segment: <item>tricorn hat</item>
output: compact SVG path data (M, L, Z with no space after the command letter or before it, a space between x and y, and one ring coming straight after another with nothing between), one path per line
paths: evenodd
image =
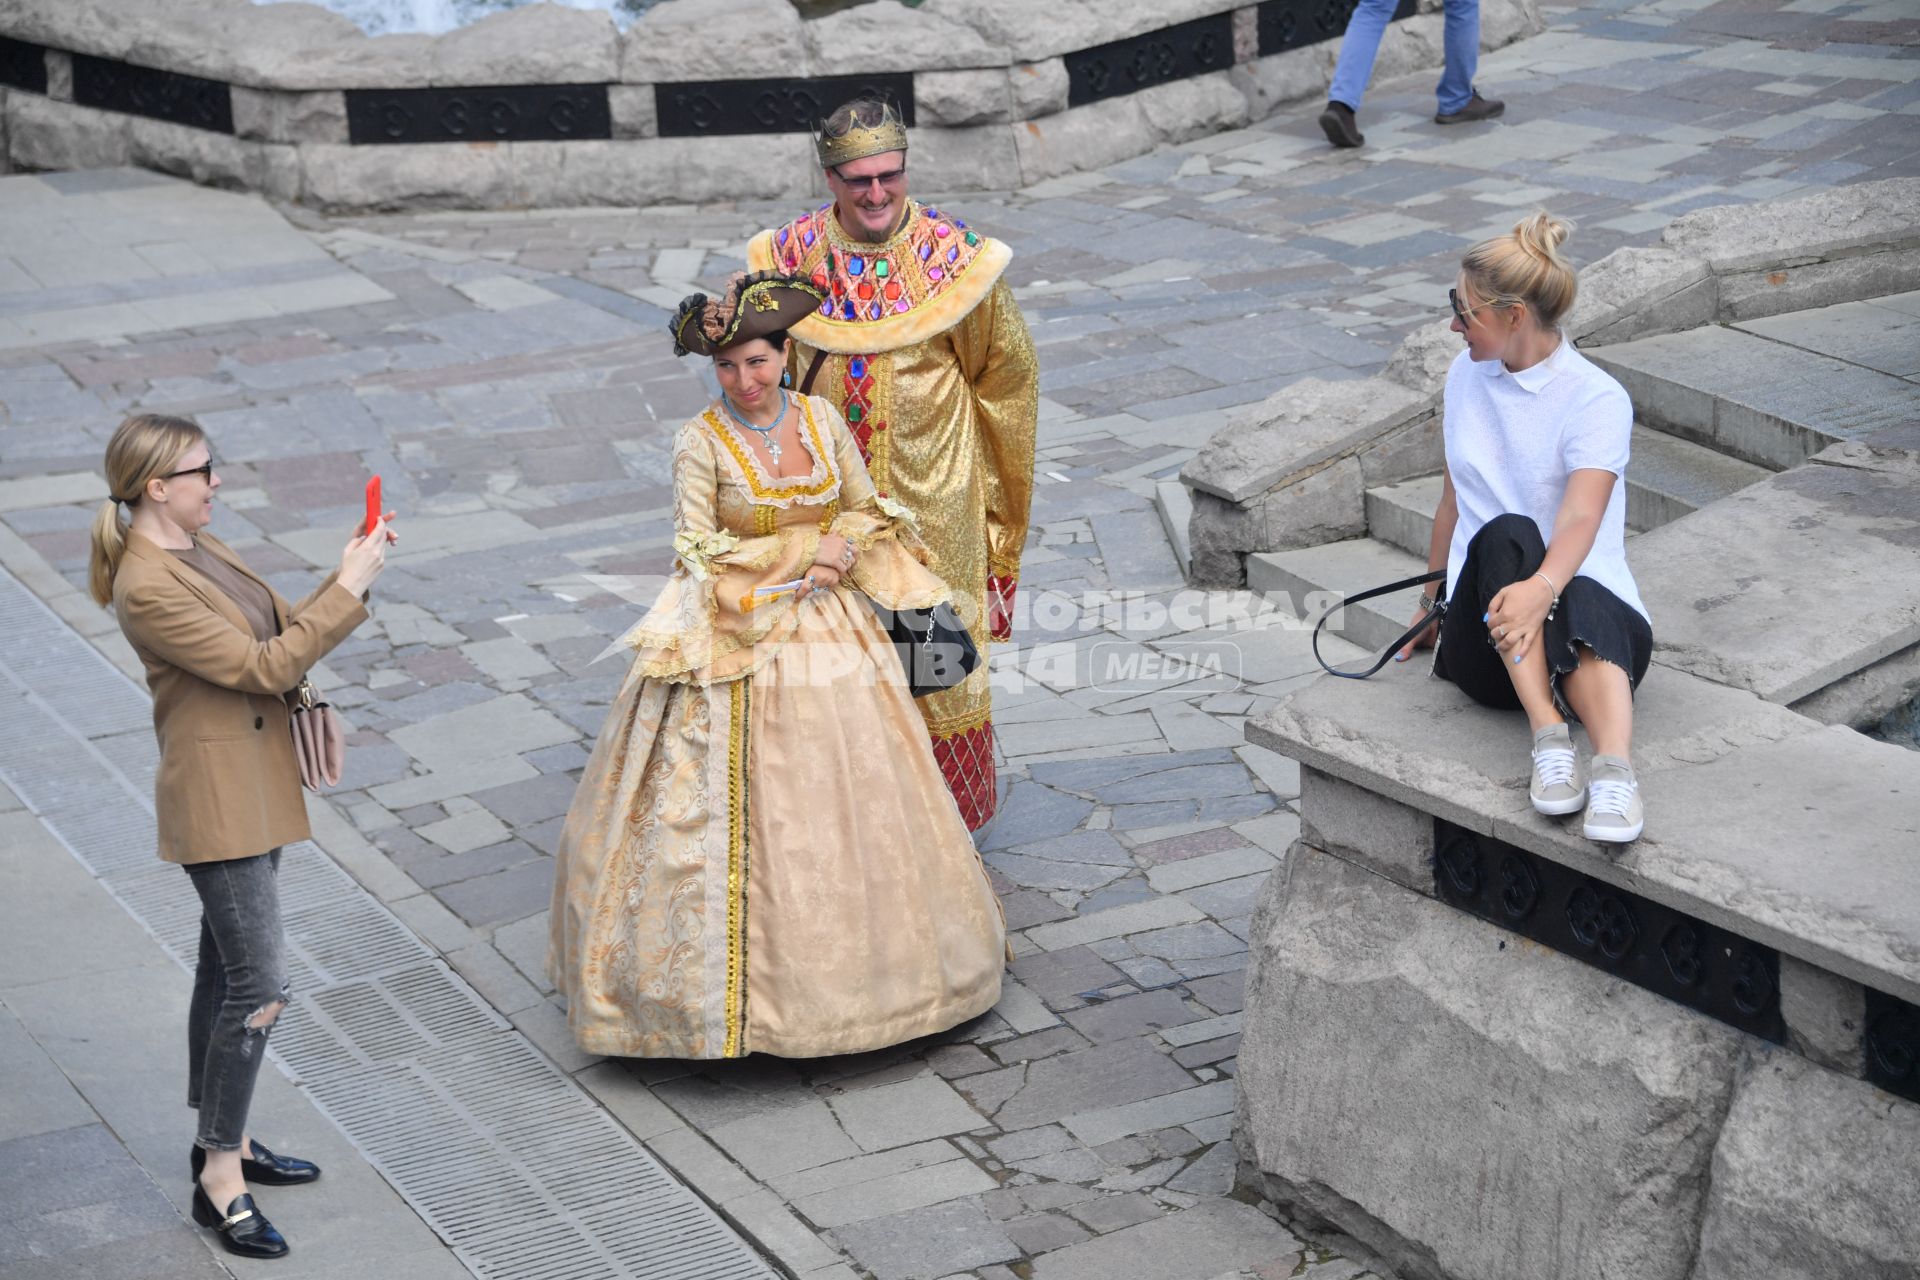
M785 330L817 310L825 294L806 278L768 271L734 276L724 297L715 299L698 292L683 299L670 325L677 355L693 354L710 355L733 345Z

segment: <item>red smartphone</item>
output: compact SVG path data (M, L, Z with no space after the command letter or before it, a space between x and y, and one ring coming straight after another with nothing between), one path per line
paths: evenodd
M365 490L366 500L366 517L365 532L370 534L374 527L379 521L383 513L382 506L381 477L376 473L368 482Z

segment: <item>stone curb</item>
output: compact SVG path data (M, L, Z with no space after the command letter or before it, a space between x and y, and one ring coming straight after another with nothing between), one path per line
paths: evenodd
M1047 6L986 0L933 12L887 4L803 22L788 0L666 0L620 33L606 14L543 4L496 13L443 36L365 36L349 20L310 5L254 5L248 0L166 0L128 13L114 0L15 0L0 16L5 35L47 48L49 94L0 94L0 163L47 169L135 164L335 210L410 207L494 208L818 196L819 173L805 132L730 136L734 161L718 172L706 162L716 138L661 136L661 94L675 85L760 78L775 88L802 77L869 73L915 77L917 171L931 191L1013 190L1246 123L1325 90L1336 40L1258 57L1256 8L1240 0L1115 5L1077 0ZM1223 13L1233 16L1233 67L1070 106L1067 56ZM198 76L231 96L231 133L96 109L72 101L74 53ZM487 119L509 94L578 85L576 110L605 111L604 121L572 140L540 141L470 131L413 144L354 145L367 110ZM1432 65L1439 49L1437 4L1425 3L1382 45L1382 76ZM1489 50L1544 28L1535 0L1492 0L1482 26ZM361 104L361 125L349 127L352 94L436 88L454 96L423 107L394 99ZM757 32L755 41L714 40L717 23ZM507 115L546 112L529 100Z

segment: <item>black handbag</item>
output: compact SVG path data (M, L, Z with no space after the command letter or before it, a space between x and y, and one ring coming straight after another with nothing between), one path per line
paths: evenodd
M890 610L876 604L904 669L911 695L916 698L957 686L980 665L980 653L949 602L931 608Z
M1314 657L1328 674L1347 679L1365 679L1376 673L1405 645L1444 617L1448 603L1442 600L1396 640L1364 671L1346 671L1334 668L1319 654L1318 643L1321 630L1328 618L1354 604L1389 593L1445 579L1445 570L1439 570L1401 580L1347 597L1321 617L1313 629L1311 643Z

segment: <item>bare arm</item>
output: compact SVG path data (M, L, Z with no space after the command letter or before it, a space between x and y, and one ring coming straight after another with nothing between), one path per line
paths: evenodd
M1583 564L1591 550L1618 477L1607 469L1584 468L1570 472L1547 552L1538 574L1510 585L1495 596L1488 611L1488 625L1494 632L1499 651L1518 663L1539 637L1550 606Z

